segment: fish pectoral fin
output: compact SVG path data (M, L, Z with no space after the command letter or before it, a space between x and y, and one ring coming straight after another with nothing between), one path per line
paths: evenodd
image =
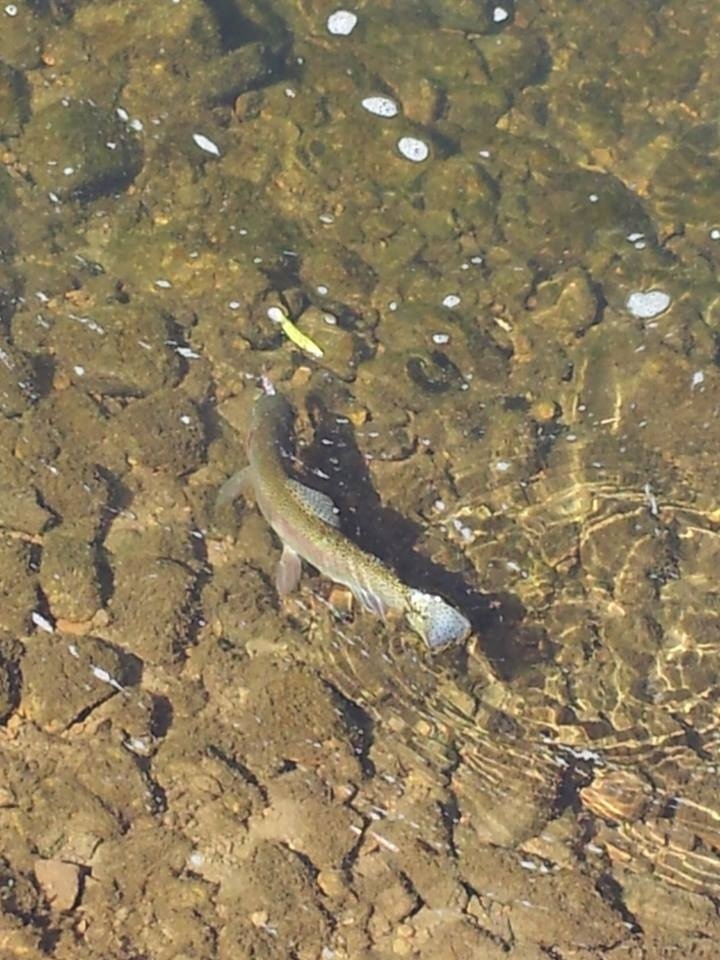
M336 528L340 526L339 510L332 499L328 495L307 486L294 479L290 479L290 485L302 502L319 518L328 524Z
M218 508L234 501L241 495L248 500L254 499L254 491L249 467L245 467L235 473L226 480L221 486L216 497L215 506Z
M298 585L301 575L301 558L296 552L286 545L284 545L281 557L276 570L276 588L280 596L286 596L295 590Z
M353 593L364 609L380 617L384 620L386 617L388 609L382 597L368 588L355 583L352 587Z

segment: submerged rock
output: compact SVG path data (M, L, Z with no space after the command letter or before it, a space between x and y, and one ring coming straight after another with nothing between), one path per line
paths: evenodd
M96 576L94 549L89 543L66 533L60 527L48 532L43 539L43 551L40 575L40 582L54 617L75 621L85 621L91 619L101 605L99 586Z
M38 186L61 197L77 198L84 201L125 189L138 174L142 166L143 153L139 140L114 113L88 102L62 100L47 107L35 115L27 126L21 145L21 154Z
M118 441L125 444L128 454L144 466L154 470L166 469L178 476L195 470L202 462L206 446L203 426L195 406L183 392L178 390L161 390L130 405L116 420L120 430Z
M121 689L137 682L139 671L138 661L101 638L41 634L32 638L22 662L22 671L24 684L21 707L25 716L49 732L60 732L83 716L93 707L107 700Z

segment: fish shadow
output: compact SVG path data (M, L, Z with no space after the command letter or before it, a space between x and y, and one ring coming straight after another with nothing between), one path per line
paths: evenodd
M421 525L382 503L373 485L367 462L356 442L352 425L327 407L320 396L312 392L307 399L307 409L314 428L314 439L302 449L301 456L308 484L322 491L332 498L340 510L342 532L367 552L375 555L395 571L403 582L418 590L443 596L467 617L474 633L480 636L483 651L498 676L506 681L532 664L546 660L549 646L545 632L536 624L525 624L526 609L517 596L509 593L485 594L475 589L468 580L472 574L467 561L463 561L468 573L446 569L416 549L423 532ZM463 670L467 664L466 645L452 645L437 656L452 660L454 669Z

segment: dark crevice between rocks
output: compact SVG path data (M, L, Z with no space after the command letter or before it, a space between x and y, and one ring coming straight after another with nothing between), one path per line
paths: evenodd
M287 34L287 28L283 20L269 5L253 0L203 0L215 19L224 51L229 52L249 43L283 39Z
M397 922L402 923L412 918L416 915L426 906L426 902L418 892L409 875L404 870L399 870L398 876L403 887L408 894L414 901L413 905L405 914L398 918Z
M29 395L33 403L34 403L49 396L53 390L53 382L56 371L56 362L54 358L46 354L39 353L28 357L32 366L33 374L33 380L32 391Z
M0 715L0 726L4 726L20 705L22 694L22 675L20 657L11 656L6 658L0 650L0 672L5 674L4 704L0 704L2 711Z
M57 23L63 23L71 19L75 12L76 0L28 0L28 5L37 15L51 19Z
M44 592L38 584L35 590L37 599L34 612L37 613L45 619L54 629L56 621L53 615L47 598Z
M96 471L98 476L106 486L107 500L101 511L100 522L100 531L95 542L102 542L106 537L110 527L117 515L129 510L132 500L132 495L129 489L125 486L117 475L102 465L96 465Z
M169 346L177 353L179 360L179 368L180 376L178 382L175 386L180 385L189 372L190 366L190 361L180 350L191 350L191 347L186 338L185 330L174 318L170 313L163 313L162 318L165 325L166 336L165 343Z
M540 948L541 952L551 960L567 960L566 956L562 953L553 945L541 945Z
M702 735L684 718L676 713L672 713L672 719L683 729L685 745L700 759L704 761L709 762L714 759L713 754L706 750L703 745Z
M180 566L193 576L193 580L185 600L185 606L189 619L184 637L174 647L173 653L184 660L186 654L186 650L197 645L200 632L206 623L203 605L203 591L212 578L213 570L208 561L206 544L204 538L191 536L191 543L195 564L188 564L173 558L165 557L157 558L167 562L174 563Z
M367 832L372 822L368 816L351 804L348 807L362 819L362 825L355 844L344 856L340 864L340 871L348 885L352 886L354 882L353 873L353 869L364 843Z
M373 722L369 714L356 702L350 699L335 686L327 681L324 681L331 693L336 706L347 728L350 741L364 776L369 779L375 775L375 767L369 755L373 742Z
M165 695L153 694L151 697L151 707L149 728L151 736L156 739L161 739L165 737L169 731L172 725L174 716L174 711L172 703Z
M440 809L443 825L445 830L448 847L455 861L459 858L459 852L456 845L455 838L455 826L459 822L461 813L459 804L454 791L448 789L448 799L440 804Z
M117 515L128 509L133 497L128 488L124 486L117 475L101 465L96 465L96 473L105 485L107 496L106 502L100 512L100 519L98 531L93 541L95 556L95 571L102 607L107 607L114 593L114 573L110 556L104 544L111 526Z
M505 952L510 952L514 944L514 938L506 939L482 926L477 917L468 911L466 906L462 911L464 917L480 934L500 948ZM473 898L482 904L482 894L468 881L460 879L460 885L464 890L467 896L467 903L469 904Z
M300 862L314 885L316 885L321 871L308 855L290 846L284 841L279 844L294 858ZM329 929L331 932L336 929L338 920L336 915L319 899L316 905L324 916Z
M624 901L623 890L619 882L610 873L603 873L594 885L596 890L606 904L618 914L631 932L636 935L643 934L643 929L637 919L627 907Z
M134 752L130 751L132 757L148 795L149 801L148 808L152 816L161 816L167 812L168 806L166 791L152 774L152 766L150 758L140 756Z
M110 687L107 693L99 697L91 703L86 705L64 728L64 733L70 730L74 727L80 725L86 721L95 710L103 705L109 700L117 695L118 691Z
M593 762L565 756L566 765L563 769L558 779L550 813L550 819L554 820L560 818L566 810L570 809L577 814L582 810L582 802L579 794L580 790L592 782L594 770Z
M207 448L215 441L220 439L224 436L223 427L223 422L217 411L217 403L213 384L211 388L211 392L200 402L196 406L197 411L203 427L206 445Z
M233 756L229 755L216 745L210 744L206 749L207 754L212 758L216 760L236 775L240 777L245 783L250 785L258 791L265 805L269 803L267 790L254 774L244 763Z

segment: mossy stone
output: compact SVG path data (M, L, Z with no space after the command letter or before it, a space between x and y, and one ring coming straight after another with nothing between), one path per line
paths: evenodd
M139 140L114 113L88 102L62 100L47 107L35 115L27 126L22 142L22 156L38 186L59 196L87 200L125 189L138 174L142 166L143 153Z
M116 419L121 432L119 440L125 442L128 455L147 468L154 470L168 470L178 477L197 469L203 461L206 447L203 424L193 403L182 390L160 390L149 396L133 403Z
M43 539L43 550L40 574L40 584L47 598L54 617L72 621L86 621L91 619L102 604L96 574L94 549L90 543L75 536L69 535L59 527L46 533Z

